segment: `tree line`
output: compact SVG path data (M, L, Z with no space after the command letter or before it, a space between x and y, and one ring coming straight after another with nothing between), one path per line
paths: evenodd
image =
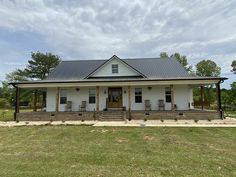
M5 81L2 82L2 86L0 88L0 107L11 107L14 103L15 95L14 88L7 83L13 82L35 80L40 80L45 79L52 70L60 63L61 59L58 55L55 55L51 53L32 52L31 57L28 61L28 63L25 68L16 70L10 73L6 74ZM194 70L192 65L189 64L186 56L176 53L170 55L165 52L160 52L160 58L163 59L171 57L175 58L186 70L190 74L194 76L209 77L219 77L221 72L221 68L211 59L203 60L196 64L195 67L196 69ZM232 82L230 90L222 89L222 103L226 105L236 105L236 82ZM212 103L216 103L216 98L215 91L212 85L206 87L204 94L204 99ZM21 98L22 102L31 104L33 90L27 89L21 89ZM43 90L39 90L37 93L38 98L44 105L46 100L46 92ZM197 87L194 91L194 100L197 101L200 99L200 91ZM236 75L236 60L234 60L231 65L232 67L232 72Z
M169 55L165 52L161 52L159 57L164 59L169 57L173 57L181 63L181 64L190 74L203 77L219 77L221 73L221 68L212 60L211 59L203 60L199 62L195 65L196 70L194 72L193 67L193 66L188 64L188 61L186 56L181 55L178 53L176 53ZM233 82L230 86L232 87L228 90L226 89L222 89L222 96L221 94L223 107L225 106L226 108L228 107L234 109L236 109L236 82ZM216 92L212 85L210 85L205 87L204 91L203 96L205 100L206 101L212 104L216 103ZM194 91L194 100L199 102L200 98L200 88L195 88ZM234 60L231 65L232 69L231 70L235 75L236 73L236 60Z

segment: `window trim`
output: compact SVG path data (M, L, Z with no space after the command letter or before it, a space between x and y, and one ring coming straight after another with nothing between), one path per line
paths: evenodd
M67 89L60 89L60 95L59 99L60 97L59 103L62 104L67 104ZM65 98L65 102L64 100Z
M171 87L165 87L165 101L166 103L171 103L172 102L172 91L171 91ZM169 99L166 98L169 97ZM169 99L171 99L169 100Z
M96 89L89 89L88 92L88 100L89 104L96 104ZM94 102L92 102L91 103L90 98L94 98ZM95 92L93 93L90 92Z
M135 103L142 103L143 101L142 97L142 93L143 93L142 88L135 88ZM141 101L137 101L136 99L137 97L141 97ZM142 92L140 93L138 93L137 95L136 90L140 89L138 90L141 90L137 92Z
M112 74L118 74L119 72L119 68L118 64L112 64L112 69L111 67L112 71Z

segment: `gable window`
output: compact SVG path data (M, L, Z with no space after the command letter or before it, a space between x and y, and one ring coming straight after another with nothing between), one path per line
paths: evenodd
M135 103L142 103L142 89L140 88L135 88Z
M60 92L60 104L66 104L67 102L67 91L65 89L61 89Z
M112 64L112 73L118 73L118 64Z
M89 102L90 104L94 104L96 101L96 90L94 89L89 89Z
M165 95L167 104L168 103L170 103L172 99L171 96L171 88L170 87L166 87L165 90Z

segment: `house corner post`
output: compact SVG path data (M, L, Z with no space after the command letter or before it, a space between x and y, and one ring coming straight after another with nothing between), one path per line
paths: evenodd
M201 109L203 110L204 109L203 102L203 92L204 86L202 84L200 88L201 88Z
M99 109L99 86L96 86L96 110L98 113Z
M59 110L59 92L60 88L58 87L57 86L56 93L56 104L55 111L58 112Z
M174 111L175 110L175 106L174 93L174 89L173 85L170 85L171 93L171 110Z
M17 121L17 113L19 113L19 105L20 99L19 101L20 93L20 88L18 87L14 87L16 88L16 92L15 95L16 93L15 98L15 108L14 117L14 121Z
M217 97L218 97L217 100L218 106L218 110L220 114L220 118L223 119L223 114L221 102L221 94L220 83L219 81L216 85Z

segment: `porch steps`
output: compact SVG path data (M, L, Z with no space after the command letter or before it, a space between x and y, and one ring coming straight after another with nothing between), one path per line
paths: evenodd
M104 111L100 114L99 119L101 121L124 121L126 118L126 113L125 111L121 111L115 110L117 111Z
M123 111L123 108L108 108L108 111L111 111L109 112L114 111Z

